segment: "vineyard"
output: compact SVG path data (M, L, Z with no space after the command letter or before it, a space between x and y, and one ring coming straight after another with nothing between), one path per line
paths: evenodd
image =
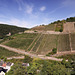
M43 35L43 39L42 39L38 49L37 54L47 54L49 51L50 53L53 48L56 48L57 39L57 35L53 35L45 34L47 35Z
M18 34L11 37L14 38L10 40L6 43L5 44L5 45L16 48L21 49L23 49L27 51L27 49L29 46L31 44L38 34L31 34L27 33L29 34L26 33L24 34Z
M3 57L9 57L16 56L20 56L21 54L16 53L8 50L4 48L0 47L0 58Z
M75 33L73 33L72 35L71 33L71 38L72 46L72 50L75 50Z
M58 46L57 49L58 47L58 52L66 51L70 51L70 47L69 36L68 34L62 34L64 35L59 35L58 42Z
M57 48L57 50L58 52L71 51L70 44L70 39L69 34L48 34L34 33L25 33L21 34L16 34L11 36L10 38L13 38L7 41L8 42L3 42L3 44L14 48L25 50L25 51L37 54L41 54L45 55L52 51L53 48ZM71 37L72 49L75 50L75 45L74 47L75 43L75 34L71 34Z

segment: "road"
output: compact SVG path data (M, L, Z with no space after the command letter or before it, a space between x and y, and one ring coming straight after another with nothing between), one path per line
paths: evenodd
M31 58L35 58L46 59L58 61L62 61L64 59L60 59L53 57L43 56L34 54L28 53L30 52L25 52L25 50L22 50L14 48L4 45L0 44L0 47L2 47L9 50L10 51L16 52L20 54L24 54L30 56Z

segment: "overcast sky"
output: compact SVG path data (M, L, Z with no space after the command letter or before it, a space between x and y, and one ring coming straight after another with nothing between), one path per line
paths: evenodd
M26 27L29 28L33 27L37 25L46 24L48 24L54 21L58 20L65 19L72 16L73 18L75 15L75 0L0 0L0 23L2 23L14 25L22 27Z

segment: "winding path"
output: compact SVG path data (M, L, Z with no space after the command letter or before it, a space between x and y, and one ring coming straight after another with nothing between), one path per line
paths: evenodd
M24 54L30 56L31 58L35 58L46 59L58 61L62 61L64 59L57 59L59 58L45 56L37 55L26 52L24 51L26 50L22 50L14 48L4 45L0 44L0 47L3 47L9 50L9 51L13 51L19 53L20 54Z

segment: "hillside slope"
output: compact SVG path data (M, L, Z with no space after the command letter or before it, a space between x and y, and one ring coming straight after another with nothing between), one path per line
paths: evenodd
M27 30L27 28L23 28L15 26L4 24L0 24L0 38L2 38L6 36L6 33L7 35L10 31L11 33L12 34L16 34L14 33L22 32L26 30Z
M24 50L31 53L40 54L45 55L50 52L51 52L53 48L57 48L58 52L71 51L70 45L69 34L48 34L34 33L25 33L21 34L16 34L11 36L11 38L12 38L14 39L6 40L7 41L2 43L2 44L15 48ZM74 45L75 45L74 41L72 40L71 41L73 50L74 49L75 49ZM75 36L75 34L72 34L71 37L71 39L74 39L73 36Z
M37 30L50 31L57 31L62 32L63 30L63 23L64 25L67 21L68 23L71 22L75 22L75 17L71 17L69 18L65 19L67 20L60 20L62 21L59 20L51 23L47 25L43 25L45 24L31 28L31 30Z

